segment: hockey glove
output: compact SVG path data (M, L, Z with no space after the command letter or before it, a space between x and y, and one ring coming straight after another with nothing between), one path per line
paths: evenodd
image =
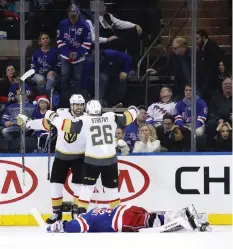
M54 111L52 111L48 110L45 115L45 119L46 119L52 123L53 119L58 116L56 112Z
M19 126L26 125L27 121L28 121L28 117L27 116L22 114L18 114L17 119L17 123Z

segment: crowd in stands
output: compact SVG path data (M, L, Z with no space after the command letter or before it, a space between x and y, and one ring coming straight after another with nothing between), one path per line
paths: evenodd
M80 1L76 4L69 5L67 18L62 21L57 13L51 18L51 11L45 10L53 9L56 1L35 1L29 1L33 9L33 14L29 14L27 26L27 36L33 39L37 38L40 47L33 52L29 68L35 69L36 73L25 82L25 96L24 114L33 119L39 119L43 118L51 103L54 110L58 108L69 108L69 97L74 93L82 94L87 101L94 97L94 49L95 36L93 12L87 10L84 2ZM161 88L159 98L148 106L139 105L140 114L135 122L123 130L119 128L116 131L116 150L123 154L143 152L187 152L191 150L192 95L191 78L191 50L184 37L178 37L173 40L168 65L157 71L159 75L169 75L174 76L174 88L168 85ZM232 151L232 81L230 67L217 43L208 37L208 33L204 30L198 30L197 35L197 62L196 129L197 151ZM160 26L160 18L156 20L149 7L146 11L149 25L122 20L109 13L106 6L101 1L99 22L100 30L100 74L99 85L100 101L103 107L114 106L119 103L128 104L126 99L127 87L127 77L135 75L136 66L140 57L140 40L145 39L145 35L151 39L157 35L151 23L156 27ZM20 110L19 100L21 92L19 77L14 65L9 62L6 68L5 76L0 83L1 123L1 135L0 152L19 152L20 142L20 128L17 124L16 118ZM15 22L19 22L19 13L15 11L14 1L6 0L0 0L0 35L1 39L18 37L17 31L11 30L11 26L19 28ZM47 152L48 132L26 130L26 152ZM56 46L52 42L55 35L55 23L57 25ZM56 141L56 132L52 132L53 149ZM41 22L45 23L44 27L40 25L36 25ZM66 1L62 2L68 7Z

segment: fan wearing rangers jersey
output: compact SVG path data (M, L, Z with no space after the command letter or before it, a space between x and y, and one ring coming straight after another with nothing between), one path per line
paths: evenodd
M72 182L74 187L73 214L77 213L78 209L78 201L80 188L82 181L82 173L84 161L85 142L85 138L80 135L82 134L76 134L68 133L60 129L60 127L56 127L58 131L55 154L55 158L53 164L51 175L51 194L52 202L53 216L47 219L46 223L50 224L58 220L62 219L62 213L61 211L63 199L63 189L69 169L71 168L72 174ZM77 122L81 116L87 115L83 113L85 105L85 101L82 95L73 94L70 99L70 103L71 109L59 109L55 112L63 119L69 119L73 122ZM50 130L50 125L46 119L31 120L27 121L27 117L23 115L18 115L18 123L21 124L25 122L27 128L37 130Z
M149 212L142 207L126 205L120 205L114 209L108 208L95 208L91 210L86 214L82 214L70 221L58 221L47 228L47 232L83 233L88 232L88 233L99 232L138 232L142 229L147 228L152 228L151 230L155 232L172 232L184 229L202 231L209 231L210 229L208 222L203 220L201 221L197 215L197 213L193 205L176 212Z
M85 156L84 163L85 161L83 185L81 187L79 201L79 213L86 212L99 175L101 175L102 183L105 189L105 193L109 196L109 204L112 208L117 206L120 204L120 200L118 190L118 169L115 140L115 132L117 127L122 127L128 125L134 121L138 114L138 109L132 105L123 115L117 115L113 112L109 112L102 114L100 102L96 100L92 100L87 103L86 111L89 116L83 117L77 122L72 122L72 120L65 120L54 112L50 111L46 113L45 117L54 125L64 131L72 134L77 133L85 137L86 141Z
M163 117L166 113L167 114L175 115L175 109L176 103L171 100L172 96L172 90L168 87L163 87L160 92L160 102L153 103L150 107L149 105L147 112L149 117L148 118L146 122L151 124L155 126L156 127L160 125L163 121Z
M82 87L81 84L83 74L84 62L90 50L92 42L91 32L87 23L83 20L81 18L79 9L73 4L69 7L68 14L69 19L65 19L60 22L57 32L57 42L58 50L60 54L61 58L61 94L60 98L62 107L66 107L68 103L66 103L67 99L67 92L69 92L70 81L73 80L74 84L74 93L79 93Z
M184 99L181 101L177 102L176 107L175 124L179 126L186 126L190 127L192 114L191 98L192 96L192 89L190 84L186 84L188 85L185 85L184 95L185 95ZM207 117L208 111L207 105L205 101L198 96L196 96L196 113L197 117L196 124L196 136L200 136L204 134L204 125Z

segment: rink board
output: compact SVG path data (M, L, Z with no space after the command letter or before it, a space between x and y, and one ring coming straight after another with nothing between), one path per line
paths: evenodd
M138 205L152 211L167 211L176 210L194 204L199 212L208 214L208 219L211 224L220 225L232 225L231 176L231 154L227 153L203 153L171 153L167 154L159 153L151 155L132 155L125 157L119 157L119 190L122 203ZM30 155L25 158L26 172L26 187L22 183L22 171L21 158L17 155L0 155L0 225L12 226L29 225L33 226L37 224L30 213L31 208L36 207L45 219L51 215L50 184L47 180L47 157L43 156L39 157L34 155ZM99 179L97 185L92 197L90 208L108 206L109 199L105 192ZM72 201L73 197L71 178L71 173L66 182L63 199L65 201ZM65 214L63 219L70 219L70 216Z

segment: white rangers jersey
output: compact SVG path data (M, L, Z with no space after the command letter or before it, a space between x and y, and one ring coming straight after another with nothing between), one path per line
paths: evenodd
M154 103L150 106L148 107L148 111L147 111L149 118L148 116L147 122L154 122L155 127L156 126L161 124L163 120L163 116L168 113L168 114L175 115L176 111L175 107L176 105L176 103L171 101L171 102L166 103L162 102L158 102Z
M75 133L75 134L65 132L55 125L54 125L57 129L57 137L55 153L55 157L62 160L73 160L75 159L84 157L85 145L85 137L83 137L79 134ZM26 127L31 129L38 130L49 130L50 126L47 120L45 119L40 119L36 120L32 120L28 121ZM73 121L71 122L76 122L80 120L80 117L73 116L71 113L70 109L66 108L62 109L62 108L56 111L57 115L63 119L69 119Z
M85 161L86 163L97 166L104 166L113 164L117 162L116 150L115 145L115 133L117 126L122 127L129 124L135 120L132 114L128 110L122 115L117 115L112 112L108 112L100 116L91 116L81 117L79 122L73 122L70 120L63 120L57 117L52 120L52 124L56 124L56 128L60 126L63 131L68 132L74 133L78 133L86 138Z

